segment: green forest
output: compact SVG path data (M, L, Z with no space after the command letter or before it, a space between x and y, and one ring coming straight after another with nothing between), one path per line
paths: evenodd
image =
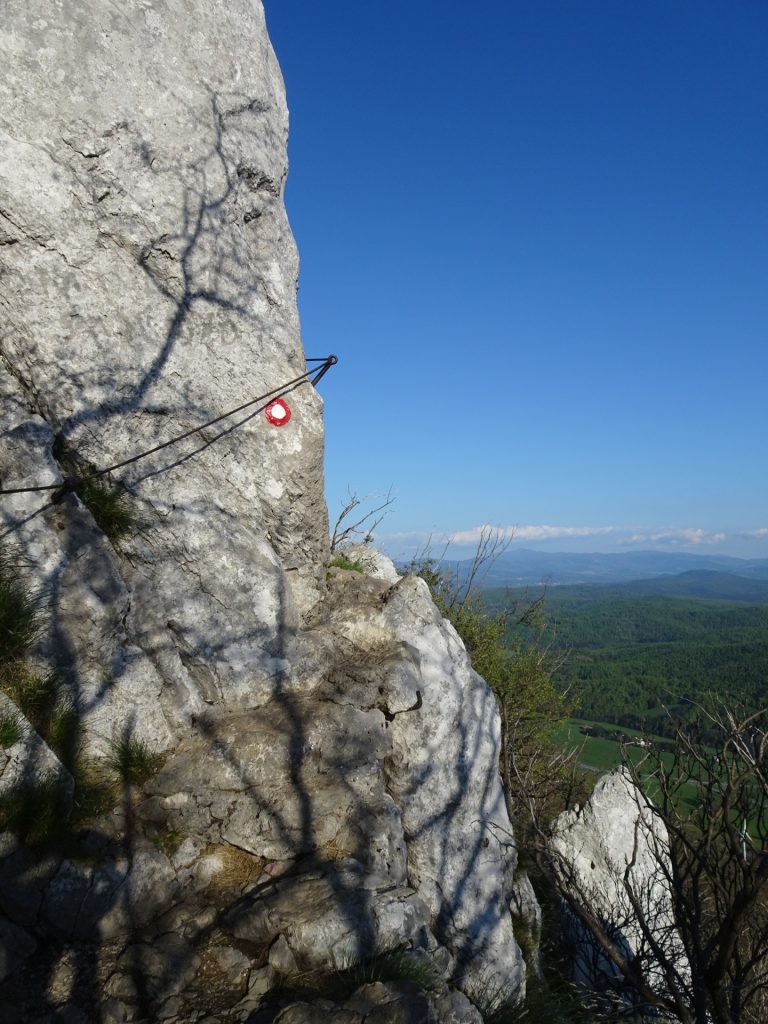
M673 727L668 715L685 718L694 703L716 698L751 708L762 704L768 691L768 604L681 596L637 595L629 587L585 586L551 587L542 600L542 627L536 642L548 645L556 656L554 680L560 690L569 690L576 700L578 716L669 736ZM490 611L527 603L537 596L533 591L489 590L484 595ZM520 643L519 628L509 627L508 644Z

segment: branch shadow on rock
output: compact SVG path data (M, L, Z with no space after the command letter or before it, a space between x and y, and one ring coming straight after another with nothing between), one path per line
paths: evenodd
M266 700L258 707L229 708L215 691L155 775L143 780L113 772L110 807L81 809L87 786L77 744L58 760L70 795L58 810L64 827L40 843L24 843L7 828L0 857L0 904L9 924L1 936L12 968L0 982L0 1002L5 1011L69 1021L73 1008L94 1020L104 999L133 1008L142 1019L182 1018L189 999L217 1014L237 1010L242 1020L263 1020L287 995L262 1012L260 985L332 963L340 968L403 940L426 950L430 925L448 934L448 916L433 921L409 884L406 850L397 846L400 822L381 767L387 751L389 721L374 700L356 709L337 691L332 660L313 693L303 693L301 675L277 668ZM91 367L44 367L64 394L81 396L77 411L38 403L28 424L39 427L29 472L57 462L63 479L76 467L103 467L105 433L113 438L124 418L139 416L170 432L216 414L195 380L175 384L161 400L156 395L198 310L213 310L259 329L253 300L273 302L266 282L254 281L248 255L266 208L282 189L258 169L234 160L227 148L227 123L260 117L254 99L210 96L210 148L178 175L182 202L177 229L143 241L104 232L101 244L126 250L166 311L164 327L149 357L129 385L106 365L98 401L87 402ZM29 497L3 509L6 531L37 566L44 588L50 628L40 652L58 673L80 735L105 707L130 670L130 594L123 581L129 556L111 547L75 493L41 511ZM454 851L447 838L465 793L480 726L467 721L465 710L451 788L421 829L444 835L438 874L446 875ZM253 413L213 437L192 438L186 448L147 460L127 482L129 491L151 477L183 468L191 459L253 418ZM496 910L475 904L467 880L489 842L480 828L448 900L454 909L473 907L471 931ZM282 576L277 628L267 651L278 667L293 660L294 627ZM222 641L189 632L194 657L267 640L258 627ZM142 740L140 719L129 712L105 739L127 750ZM240 244L225 249L217 244L224 225L234 215L243 220ZM40 743L22 749L19 776L36 778ZM110 344L93 324L80 326L93 350ZM156 543L176 543L169 523L158 519ZM365 684L376 672L362 663L351 674ZM19 385L29 397L39 386L27 377ZM477 953L469 937L459 961ZM428 766L413 785L429 786ZM148 162L148 174L173 174ZM290 952L274 952L282 936ZM203 966L219 980L212 987Z

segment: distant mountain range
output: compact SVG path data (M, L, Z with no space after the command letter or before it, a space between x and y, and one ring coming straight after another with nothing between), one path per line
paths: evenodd
M527 549L514 549L503 553L482 575L482 588L545 584L553 586L572 584L638 583L664 577L695 576L675 583L672 579L659 583L653 593L684 594L688 596L715 596L714 591L724 589L757 595L764 592L758 581L765 581L768 589L768 559L744 559L720 555L702 555L679 552L643 551L603 553L546 552ZM446 568L457 571L462 579L470 571L472 559L446 563ZM725 573L730 579L717 581L707 577L708 573L718 576ZM724 598L734 600L765 600L759 596ZM751 591L745 581L755 581L755 588ZM700 588L695 594L686 588Z

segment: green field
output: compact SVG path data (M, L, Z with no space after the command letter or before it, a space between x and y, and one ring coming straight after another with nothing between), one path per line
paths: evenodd
M580 725L590 725L615 730L616 726L609 723L572 718L562 725L556 734L556 741L567 749L582 747L578 765L585 771L598 777L617 768L623 762L621 743L607 738L584 736L579 730ZM697 799L697 785L692 781L680 788L679 799L688 811L694 807ZM622 727L620 731L629 736L645 737L657 742L666 742L663 736L648 736L636 730ZM643 747L626 746L627 755L635 764L643 757ZM670 766L672 762L672 754L662 753L661 760L665 765ZM653 800L654 794L654 787L652 783L648 789L648 794Z
M580 725L600 726L610 730L617 730L616 726L610 723L590 721L583 719L571 718L561 726L556 735L557 743L567 748L583 747L579 765L588 770L600 774L611 771L622 762L621 744L608 738L584 736L579 730ZM628 747L629 755L635 759L642 755L642 747ZM640 731L622 727L621 731L627 735L644 736Z

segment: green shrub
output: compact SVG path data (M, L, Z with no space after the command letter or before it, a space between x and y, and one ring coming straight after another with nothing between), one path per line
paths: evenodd
M345 570L354 571L360 573L364 573L368 571L368 567L359 559L354 560L341 552L333 558L329 563L329 567L338 568Z
M0 830L12 831L26 846L51 848L60 854L75 858L91 856L83 846L81 831L84 824L111 811L118 799L119 793L114 781L106 778L96 763L78 758L70 768L74 783L74 795L70 804L65 784L58 778L50 776L41 780L24 780L0 795Z
M14 661L0 668L0 689L13 701L40 736L51 748L66 767L70 768L75 762L79 751L81 735L79 716L58 674L52 671L40 672L23 661Z
M78 497L90 512L99 528L113 542L129 537L146 533L151 525L149 518L135 505L135 500L122 485L112 485L100 478L88 481L78 490Z
M179 828L171 828L169 827L150 836L151 840L155 847L171 857L187 837L188 833L184 830Z
M551 678L559 663L547 639L542 595L532 600L508 601L500 612L490 613L478 588L485 557L494 558L494 548L487 557L481 541L468 577L463 583L456 574L447 573L433 558L411 564L410 569L426 581L438 610L452 624L463 641L474 669L486 680L496 699L503 728L499 762L509 813L522 849L536 849L535 838L573 799L577 761L577 750L564 751L557 741L557 731L573 711L573 699L559 691Z
M132 737L122 737L111 741L108 755L105 761L106 767L125 784L140 786L155 774L161 766L163 760L162 756L150 750L148 746L140 739Z
M538 748L544 743L550 747L556 729L568 718L573 706L553 684L552 674L558 663L547 644L541 642L546 628L542 607L542 598L492 614L487 609L479 592L463 590L451 576L442 572L433 560L409 568L427 582L434 601L440 612L454 627L464 643L473 667L486 681L499 702L503 726L514 722L516 729L516 750Z
M404 945L391 950L378 952L351 965L339 973L340 977L348 979L354 989L366 984L378 982L384 983L392 981L409 981L426 988L434 987L439 982L439 976L434 964L428 956L416 953Z
M22 560L6 549L0 549L0 665L24 656L40 634L43 624L39 596L24 580L20 573L23 566Z
M66 792L61 781L53 777L40 780L26 780L0 795L0 830L10 830L27 846L58 844L68 830Z
M10 712L5 712L0 715L0 748L8 749L15 745L22 737L22 729L20 720L18 714Z
M378 951L368 956L357 959L336 970L316 970L280 976L272 994L273 998L279 993L283 999L288 995L296 999L309 1000L321 997L338 1002L346 1001L360 986L378 982L407 981L426 989L433 988L441 983L441 978L433 962L427 954L401 946L394 949Z
M76 709L68 698L61 698L56 704L50 716L44 737L49 746L65 766L71 770L76 763L80 753L81 743L81 725L79 716Z
M60 679L55 672L39 672L24 661L16 660L5 664L0 669L0 688L16 705L36 730L42 734L46 731L46 725L59 698Z
M118 802L119 792L114 780L106 775L101 762L78 755L70 768L75 784L71 823L74 826L109 813Z
M66 785L56 776L22 781L0 795L0 829L12 831L28 846L52 846L68 855L79 856L82 852L76 830L85 820L106 813L114 806L118 793L114 780L105 778L103 771L93 762L82 759L82 731L78 712L60 674L36 668L25 657L45 625L39 598L23 581L23 560L0 548L0 691L6 694L68 770L74 781L74 796L70 806ZM10 710L0 714L0 747L7 749L23 737L22 715Z

